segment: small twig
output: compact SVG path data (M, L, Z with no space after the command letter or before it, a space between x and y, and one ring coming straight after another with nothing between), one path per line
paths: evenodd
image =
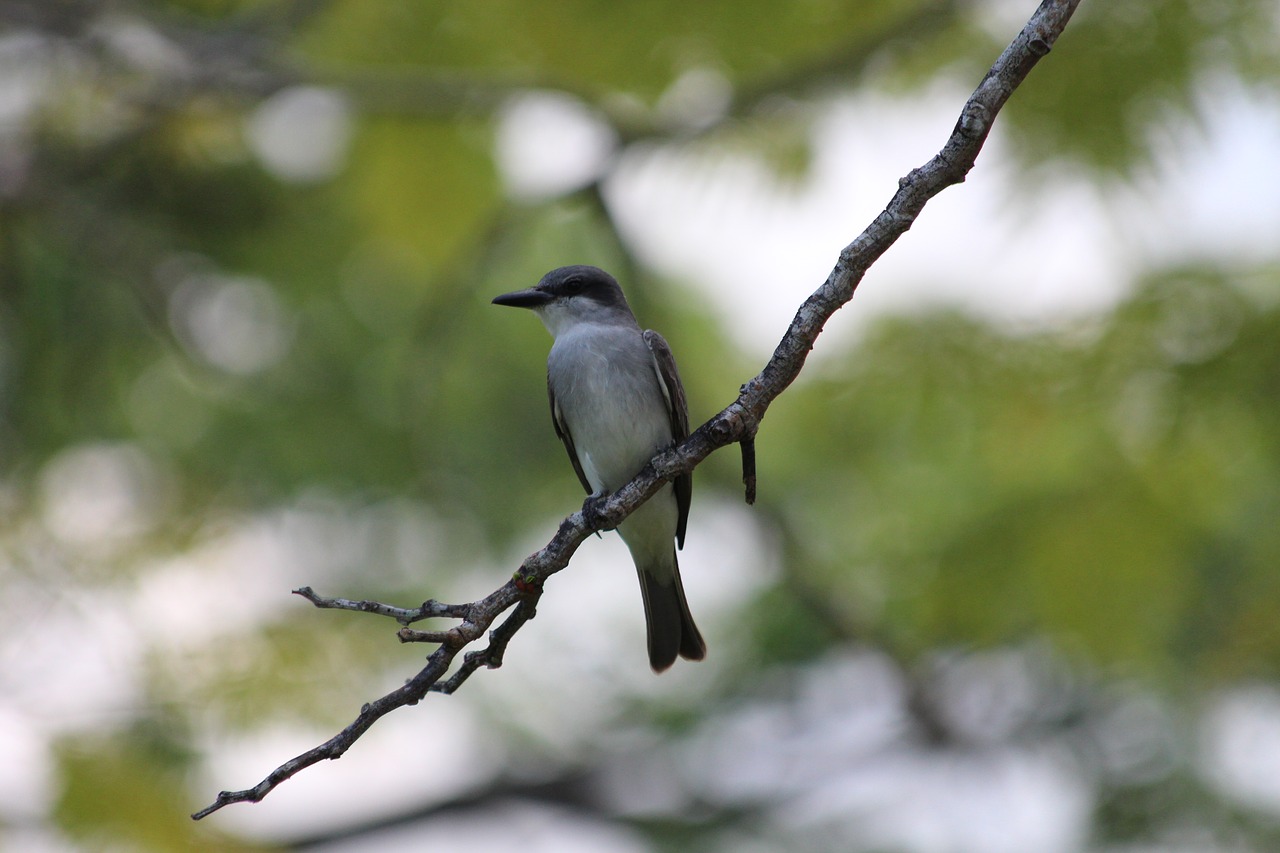
M743 477L743 481L745 492L745 502L749 505L755 504L757 483L756 472L756 459L754 438L744 438L739 442L741 450Z
M396 633L400 640L406 643L415 642L449 644L457 644L459 640L458 628L445 631L421 631L406 627L401 629Z
M426 618L465 618L472 604L456 605L446 604L433 600L427 600L417 608L405 609L373 601L365 600L356 601L342 598L325 598L317 595L309 585L293 590L293 593L309 600L319 609L336 609L370 613L389 617L406 626Z
M961 182L973 166L1000 108L1064 29L1080 0L1044 0L1023 29L1001 55L965 105L955 128L938 155L903 178L887 207L843 252L826 282L803 303L765 368L741 389L740 397L676 447L657 456L629 483L602 501L589 499L581 509L562 521L551 542L525 560L514 578L484 599L465 605L445 605L430 600L417 609L402 609L378 603L321 598L305 587L296 591L319 607L369 612L394 618L403 625L435 615L463 620L446 632L411 632L439 643L422 670L404 686L363 707L356 719L333 739L282 764L252 789L220 793L216 801L192 816L198 820L233 802L257 802L295 773L322 760L338 758L381 717L400 706L416 704L429 692L452 693L479 667L497 668L513 634L534 615L544 580L564 568L579 545L593 532L614 527L676 475L690 472L716 449L736 442L744 445L744 476L751 496L748 461L754 436L768 406L797 378L818 335L834 312L849 301L868 268L909 228L928 201L948 186ZM481 636L501 613L517 604L511 615L491 633L488 648L468 653L453 676L441 683L458 652Z
M745 493L745 501L749 506L755 503L757 491L755 439L759 426L758 421L746 423L744 436L739 439L742 465L742 477ZM740 387L740 395L745 394L747 386Z

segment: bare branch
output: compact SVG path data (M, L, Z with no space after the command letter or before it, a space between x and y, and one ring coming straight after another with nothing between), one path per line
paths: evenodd
M320 607L369 612L393 618L403 624L439 615L461 620L458 626L443 632L400 631L401 640L440 643L420 672L400 688L363 707L356 719L333 739L280 765L252 789L220 793L216 801L192 816L198 820L233 802L256 802L295 773L322 760L338 758L380 718L394 709L419 702L428 692L453 693L476 669L500 667L504 650L515 632L534 616L543 581L564 568L579 545L594 531L613 528L673 477L691 471L715 450L733 443L744 443L744 477L748 472L749 446L769 405L796 379L827 320L850 299L868 268L911 226L928 201L948 186L962 182L974 164L1000 108L1062 32L1080 0L1044 0L1023 29L1001 55L964 106L959 121L938 155L900 180L898 190L881 214L843 251L825 283L804 301L776 350L760 374L742 386L739 397L677 447L658 455L629 483L602 502L590 501L563 521L549 544L525 559L513 579L484 599L465 605L444 605L431 600L410 611L375 602L320 598L307 587L295 591ZM501 613L515 605L515 610L490 636L486 649L469 652L453 675L441 682L459 651L480 637Z
M366 600L356 601L340 598L324 598L318 595L307 585L292 592L309 600L319 609L338 609L372 613L393 618L402 625L406 626L422 619L437 617L456 618L465 618L472 604L452 605L430 600L426 601L417 608L406 609Z
M534 604L527 599L536 600L541 592L513 579L485 598L463 607L466 612L461 624L448 632L448 636L428 658L426 666L403 686L362 707L355 720L330 740L282 764L255 786L245 790L220 792L213 803L192 815L193 819L199 820L229 804L240 802L258 802L280 784L300 771L323 760L340 758L377 720L400 707L417 704L429 691L450 692L470 674L481 665L494 669L501 664L502 652L515 628L532 616ZM457 652L480 637L497 616L517 602L523 603L495 635L485 650L469 653L459 671L445 685L435 686L448 671ZM321 599L309 590L298 592L323 607L340 600ZM375 609L361 608L357 602L345 602L355 606L338 608L374 612L396 610L381 604ZM502 631L519 616L521 620L507 632Z

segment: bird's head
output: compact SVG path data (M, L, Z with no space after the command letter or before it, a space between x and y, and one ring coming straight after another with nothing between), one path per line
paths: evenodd
M558 268L546 274L534 287L501 295L491 300L494 304L533 309L554 337L573 326L580 324L623 322L634 323L634 319L620 286L610 274L596 267L584 265L576 265Z

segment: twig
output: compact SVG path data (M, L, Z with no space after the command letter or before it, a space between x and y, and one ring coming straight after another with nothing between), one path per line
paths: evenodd
M757 494L756 459L754 438L744 438L739 441L741 452L745 501L748 505L754 505Z
M406 626L422 619L438 617L453 618L465 618L473 604L452 605L430 600L426 601L418 608L406 609L366 600L356 601L340 598L324 598L318 595L308 585L292 591L293 593L309 600L319 609L337 609L371 613L389 617Z
M282 764L252 789L220 793L216 801L192 816L198 820L233 802L257 802L295 773L322 760L338 758L380 718L394 709L419 702L429 692L452 693L479 667L497 668L510 638L534 613L544 580L564 568L579 545L595 530L613 528L673 477L691 471L716 449L753 438L769 405L796 379L826 321L850 299L868 268L909 228L929 200L950 185L962 182L974 164L1000 108L1061 33L1081 0L1044 0L1023 29L1001 55L964 106L959 120L939 154L904 178L884 211L844 250L826 282L804 301L776 350L760 374L743 386L739 398L688 437L682 444L657 456L632 481L601 502L593 502L588 519L587 505L562 521L552 541L524 561L514 578L488 597L466 605L444 605L431 601L411 611L377 603L321 598L306 588L296 591L320 607L355 610L389 616L404 624L435 615L461 619L459 626L444 632L422 632L441 644L428 658L426 666L404 686L363 707L356 719L333 739ZM468 653L454 675L441 683L459 650L479 638L500 614L518 603L515 611L490 636L488 648Z

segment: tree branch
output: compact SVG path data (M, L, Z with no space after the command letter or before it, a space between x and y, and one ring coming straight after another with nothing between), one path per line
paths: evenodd
M192 815L198 820L233 802L256 802L297 772L322 760L338 758L382 716L402 706L416 704L429 692L452 693L479 667L497 668L510 638L534 615L544 580L566 567L574 551L593 531L614 528L672 477L691 471L716 449L735 443L751 443L770 404L796 379L827 320L850 299L869 267L911 226L928 201L947 187L965 181L1001 107L1062 32L1080 0L1044 0L1023 29L1001 55L964 106L956 126L938 155L900 180L898 190L880 215L842 253L825 283L804 301L764 370L742 387L739 397L676 447L658 455L630 482L586 513L586 506L563 520L550 543L524 560L514 578L482 600L462 605L445 605L431 600L412 610L372 602L322 598L306 587L295 591L319 607L368 612L393 618L404 626L424 618L445 617L461 620L448 631L420 632L404 627L401 640L439 643L422 670L400 688L363 707L354 721L330 740L280 765L252 789L220 793L214 803ZM453 676L441 682L460 650L480 638L498 616L515 605L515 610L490 634L487 648L467 653Z

